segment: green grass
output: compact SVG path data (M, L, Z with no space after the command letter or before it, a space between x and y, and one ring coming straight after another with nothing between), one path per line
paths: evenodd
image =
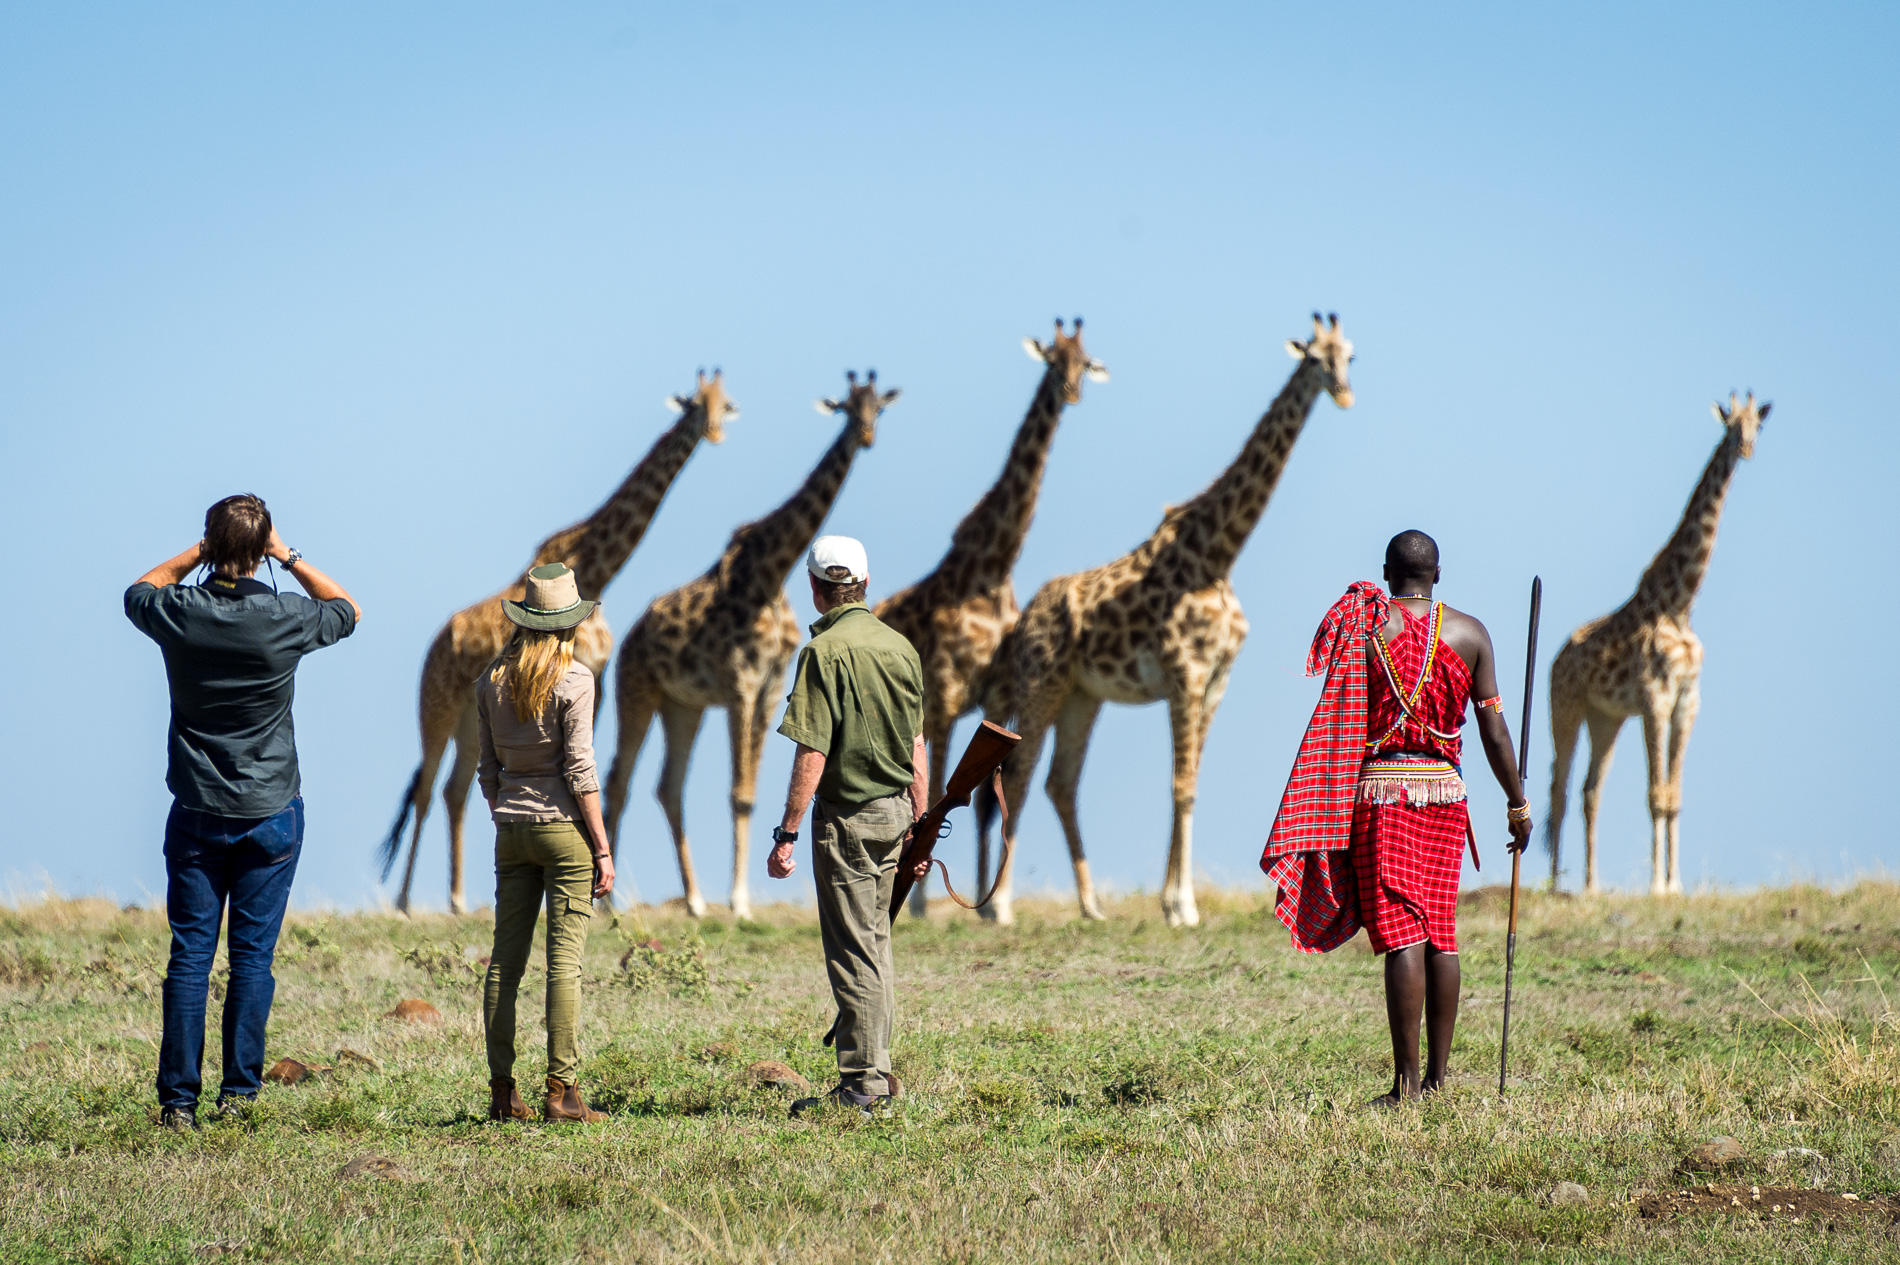
M1465 991L1451 1090L1395 1115L1360 1108L1390 1081L1378 967L1358 943L1319 959L1294 954L1262 897L1206 893L1201 929L1168 931L1149 896L1120 901L1106 925L1077 922L1064 904L1030 905L1008 931L960 915L900 925L897 1068L911 1092L885 1119L791 1123L783 1093L750 1086L746 1065L774 1057L828 1086L833 1068L817 1039L831 1017L814 921L800 910L770 909L750 925L650 908L595 923L584 990L584 1092L614 1116L596 1128L488 1125L476 970L491 930L484 917L296 916L285 932L269 1054L329 1064L347 1046L381 1062L297 1087L268 1087L253 1117L184 1136L158 1131L152 1081L166 935L162 915L83 901L0 910L0 1261L686 1261L1463 1259L1868 1260L1900 1256L1889 1215L1795 1225L1712 1218L1642 1219L1635 1197L1685 1183L1676 1162L1712 1134L1736 1136L1753 1156L1741 1180L1890 1196L1900 1189L1900 885L1867 882L1842 893L1806 888L1672 900L1527 897L1519 928L1510 1098L1495 1095L1503 963L1503 903L1493 891L1468 897L1463 915ZM522 1082L539 1084L539 966L524 984ZM440 1027L399 1025L379 1016L405 996L431 1000L447 1017ZM341 1178L345 1163L370 1154L395 1161L395 1175ZM1587 1186L1587 1204L1553 1208L1545 1196L1559 1180ZM1798 1146L1820 1152L1820 1165L1770 1156Z

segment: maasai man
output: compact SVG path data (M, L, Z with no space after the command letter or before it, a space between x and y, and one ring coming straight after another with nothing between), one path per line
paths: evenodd
M1326 684L1300 749L1260 865L1279 885L1275 911L1301 952L1330 952L1365 928L1374 952L1384 956L1384 979L1395 1074L1392 1089L1373 1103L1388 1107L1443 1086L1461 986L1455 923L1457 894L1469 826L1459 732L1468 700L1475 699L1478 728L1490 767L1506 795L1510 850L1519 853L1529 841L1531 818L1497 688L1493 648L1483 623L1432 598L1440 573L1437 543L1421 531L1405 531L1388 543L1383 574L1393 596L1367 581L1355 582L1327 614L1312 644L1307 674L1327 674ZM1428 1054L1421 1079L1418 1034L1424 1011Z

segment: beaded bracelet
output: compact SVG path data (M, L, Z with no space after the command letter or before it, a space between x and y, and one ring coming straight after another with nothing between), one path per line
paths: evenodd
M1507 820L1512 823L1525 822L1531 821L1532 817L1531 804L1527 801L1520 805L1507 805Z

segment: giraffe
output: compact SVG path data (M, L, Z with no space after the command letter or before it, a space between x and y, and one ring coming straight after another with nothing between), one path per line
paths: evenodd
M680 416L593 515L541 541L528 565L510 587L453 614L431 643L422 671L419 704L422 758L380 852L385 880L399 851L404 826L413 815L413 828L397 908L407 913L421 833L441 760L452 738L456 755L442 795L450 833L450 908L459 915L465 908L463 876L463 813L479 757L473 687L482 670L502 652L512 631L501 606L504 599L521 599L528 570L548 562L563 562L574 570L581 593L597 598L626 561L646 531L660 503L702 438L715 445L723 441L723 425L737 416L737 406L726 396L722 372L716 369L710 379L700 370L692 397L669 396L665 404ZM575 658L601 677L612 649L612 633L599 609L578 628Z
M800 639L800 628L783 590L788 574L812 541L837 496L859 450L873 444L878 416L898 398L899 390L878 393L875 370L861 382L852 371L845 400L818 400L819 412L844 416L840 433L790 499L764 517L736 529L719 559L699 578L654 600L626 637L616 670L618 745L605 786L606 821L617 848L618 822L626 806L628 782L656 711L661 719L665 756L657 793L672 833L689 913L698 918L707 910L693 869L683 816L683 791L694 743L706 708L723 708L727 714L732 775L733 861L731 908L738 918L750 918L746 873L757 770L773 707Z
M1334 316L1328 324L1315 314L1312 340L1285 344L1298 364L1234 461L1194 500L1167 509L1154 533L1132 552L1097 569L1051 580L1036 593L999 653L985 710L1013 716L1023 741L1005 771L1005 799L1019 806L1049 728L1055 728L1055 750L1046 785L1070 849L1082 916L1102 918L1083 851L1075 798L1090 733L1103 702L1140 704L1166 699L1171 728L1173 825L1161 906L1170 926L1195 925L1199 920L1191 878L1191 826L1201 751L1234 660L1249 629L1227 574L1267 504L1300 432L1323 390L1344 410L1353 403L1347 370L1353 353ZM997 922L1010 922L1012 856L1004 862L991 908Z
M1066 334L1058 317L1050 344L1024 338L1025 351L1046 367L996 481L956 527L949 549L932 572L912 586L892 594L876 607L878 616L913 642L923 662L926 693L924 731L930 761L929 798L932 804L943 795L947 778L950 734L956 720L979 705L975 686L1019 612L1011 577L1033 515L1049 450L1065 407L1081 401L1081 380L1107 381L1107 370L1083 350L1081 317L1075 318L1073 334ZM926 904L924 881L912 888L911 909L921 914ZM979 887L988 879L987 846L978 859Z
M1750 457L1771 404L1756 404L1752 391L1744 400L1731 393L1726 409L1718 401L1712 409L1725 430L1687 504L1678 527L1643 574L1633 595L1617 611L1577 628L1551 665L1549 691L1554 754L1547 829L1553 887L1559 874L1561 825L1566 809L1567 782L1581 726L1588 726L1591 757L1582 792L1585 839L1585 892L1599 892L1596 825L1602 779L1609 769L1618 732L1627 717L1642 716L1648 763L1649 808L1652 824L1652 895L1681 894L1679 854L1682 760L1698 710L1702 644L1690 627L1691 606L1706 575L1727 490L1739 461Z

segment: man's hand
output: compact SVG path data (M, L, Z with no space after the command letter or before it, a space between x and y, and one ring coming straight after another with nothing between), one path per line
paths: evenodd
M1522 853L1528 846L1532 835L1532 821L1527 814L1522 820L1514 819L1507 822L1512 841L1507 845L1510 852L1514 854Z
M768 856L767 868L769 877L776 879L789 878L796 871L795 847L793 843L788 842L775 845Z
M613 859L610 853L595 853L594 858L595 881L591 892L595 899L607 897L611 892L615 881L615 868Z
M266 555L279 563L285 562L289 555L289 549L285 544L274 525L273 524L265 549Z

